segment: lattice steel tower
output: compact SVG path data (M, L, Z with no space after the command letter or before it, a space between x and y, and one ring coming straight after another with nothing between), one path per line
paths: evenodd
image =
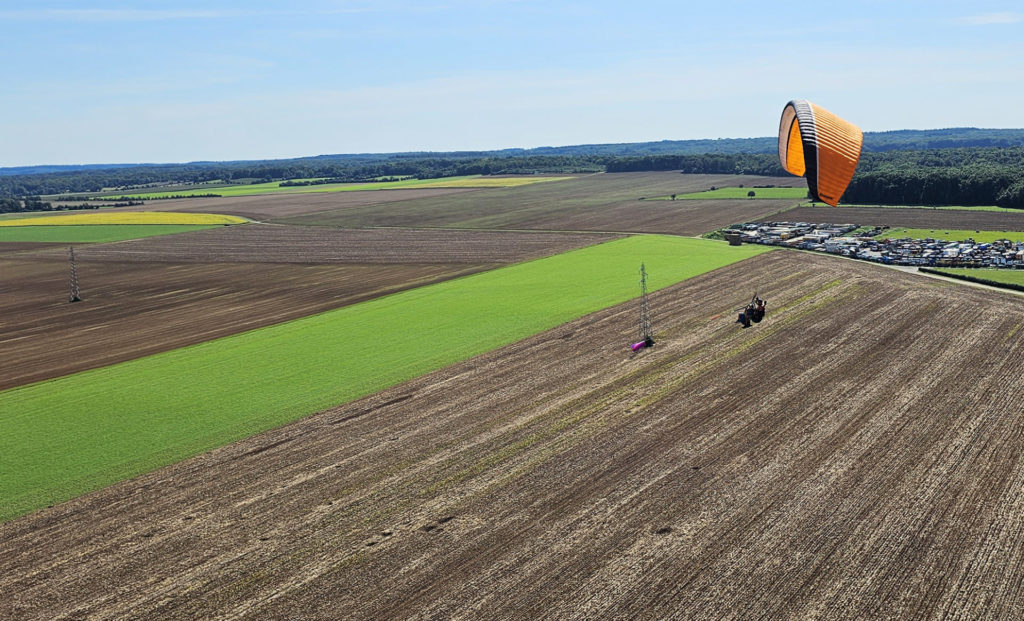
M649 306L647 291L647 273L643 262L640 269L641 309L639 327L639 337L641 341L649 341L653 342L652 335L652 329Z
M69 302L72 303L81 301L79 289L78 276L77 278L76 264L73 247L69 247L70 275L70 297Z

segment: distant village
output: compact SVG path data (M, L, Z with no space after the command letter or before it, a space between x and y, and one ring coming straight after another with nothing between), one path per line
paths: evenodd
M725 238L733 244L752 243L784 246L833 254L894 265L962 267L996 267L1024 269L1024 243L1001 239L991 243L978 243L971 239L952 241L928 238L924 239L874 239L875 236L882 235L888 227L869 229L853 224L818 224L802 222L760 222L734 225L725 231Z

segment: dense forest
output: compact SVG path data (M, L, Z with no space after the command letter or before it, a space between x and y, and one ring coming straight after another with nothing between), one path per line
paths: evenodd
M384 177L432 178L462 175L611 172L673 170L690 173L786 175L778 162L775 137L755 138L584 145L475 152L364 154L327 155L295 159L171 164L40 166L0 169L0 197L17 198L21 210L26 197L64 193L82 194L110 189L125 192L156 185L209 183L250 183L325 177L333 182L358 181ZM938 130L906 130L865 134L864 153L857 172L844 198L845 203L998 205L1024 208L1024 130L958 128Z
M937 149L880 153L865 153L854 177L843 198L843 202L854 203L930 205L994 205L1024 209L1024 147L996 148L974 148Z

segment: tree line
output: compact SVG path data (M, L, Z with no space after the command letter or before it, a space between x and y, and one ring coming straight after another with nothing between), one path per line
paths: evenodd
M42 201L40 197L36 196L30 196L23 198L0 197L0 213L16 213L36 211L48 211L53 209L52 203Z
M38 195L22 198L0 197L0 213L16 213L46 211L85 210L91 210L98 209L101 205L96 203L84 202L77 204L63 203L55 205L48 201L43 201ZM122 202L112 203L105 202L102 206L111 207L122 207L144 205L143 201L133 200L126 200Z

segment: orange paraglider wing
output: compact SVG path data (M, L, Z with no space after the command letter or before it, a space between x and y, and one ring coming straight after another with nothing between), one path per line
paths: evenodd
M860 157L864 135L858 127L807 100L792 100L784 107L779 130L779 154L783 168L795 175L806 177L811 194L817 199L835 207L851 180Z

